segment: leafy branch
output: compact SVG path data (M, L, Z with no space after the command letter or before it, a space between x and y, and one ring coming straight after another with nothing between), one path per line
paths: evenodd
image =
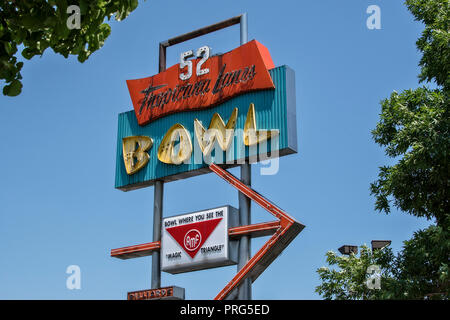
M111 26L104 21L109 20L113 17L118 21L125 19L138 5L138 0L96 0L92 1L86 0L73 1L61 0L28 0L12 1L0 0L0 80L4 80L3 89L3 94L9 96L16 96L20 94L22 89L22 78L21 71L24 63L19 61L17 56L19 49L23 58L29 60L38 55L42 56L46 49L51 48L56 53L60 54L66 58L70 55L75 55L81 63L87 60L91 54L101 48L111 32ZM66 9L71 5L77 5L80 9L81 29L68 29L67 22L69 15Z

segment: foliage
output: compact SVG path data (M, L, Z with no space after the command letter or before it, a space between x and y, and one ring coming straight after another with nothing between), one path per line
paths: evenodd
M450 36L449 31L450 15L449 0L407 0L406 5L415 18L425 24L425 28L421 36L416 43L417 47L423 54L419 64L421 67L421 72L419 76L419 81L435 81L438 86L443 86L448 95L450 81L449 77L450 67Z
M415 216L437 219L438 223L444 222L449 213L448 184L449 162L448 151L450 147L448 102L440 90L431 90L424 88L413 90L406 90L400 94L394 92L389 99L383 100L381 119L373 133L374 139L379 145L386 146L386 154L391 157L403 156L394 166L384 166L380 168L379 179L371 185L372 194L376 195L376 210L390 211L388 196L392 196L396 207Z
M397 164L380 168L378 180L371 184L371 192L376 198L376 210L390 213L390 202L394 201L394 206L412 215L430 219L435 218L439 226L448 223L449 203L448 195L449 187L449 159L448 150L450 150L449 121L449 114L450 40L449 26L450 12L447 0L407 0L406 4L417 20L424 22L425 29L416 44L418 48L423 54L419 64L421 66L420 81L434 81L437 86L434 90L424 87L413 90L406 90L401 93L393 92L389 98L382 101L382 110L379 123L372 132L375 142L384 147L388 156L394 158L401 157Z
M445 233L442 228L433 225L415 233L412 239L405 241L402 251L396 257L389 247L379 250L372 251L364 245L360 247L360 256L352 254L348 256L341 256L331 251L327 252L327 263L337 268L322 267L317 270L322 283L316 287L316 292L326 299L349 300L392 299L449 299L448 289L450 280L449 276L448 259L450 255L450 242L448 238L448 229ZM370 265L377 265L381 268L380 281L380 289L369 288L366 283L369 277L367 270Z
M450 53L450 36L449 29L450 13L448 0L406 0L406 5L417 20L424 23L425 28L416 44L421 53L419 81L432 83L436 88L421 87L414 90L410 89L399 93L395 91L389 97L381 102L380 120L372 133L374 141L385 149L386 155L399 161L394 165L381 167L376 181L371 184L371 193L376 197L375 208L379 211L390 212L392 203L397 208L414 216L435 219L436 224L415 232L413 238L404 242L404 248L395 256L386 248L379 252L373 252L362 246L360 258L354 255L347 257L339 256L332 252L327 252L327 263L332 266L337 266L340 270L323 267L317 270L322 282L315 290L326 299L448 299L450 247L449 232L449 154L450 147L449 124ZM382 269L381 290L371 290L365 285L366 269L371 264L378 264Z
M17 56L19 49L24 58L28 60L37 55L42 55L46 49L51 48L54 52L62 55L66 58L70 55L76 55L79 62L84 62L94 52L102 47L106 38L111 34L111 29L105 19L109 20L114 16L117 21L125 19L138 5L138 0L81 0L77 1L63 0L0 0L0 79L5 81L3 88L3 95L14 96L20 94L22 87L21 81L22 77L20 72L23 66L23 62L19 61ZM69 29L66 22L71 13L67 14L67 8L73 4L79 6L81 15L81 29Z
M387 289L392 281L392 276L391 265L394 260L394 256L390 248L373 251L363 244L360 248L360 257L352 253L348 256L338 254L332 251L326 252L327 262L330 266L336 266L337 269L326 267L320 267L317 271L323 283L316 287L316 292L323 296L325 299L348 300L375 299L381 299L389 297L390 292ZM381 290L370 289L366 284L370 276L367 271L370 265L376 265L380 267L381 271Z
M441 227L432 225L426 229L415 232L413 238L404 242L403 250L399 253L396 260L395 269L396 286L393 287L393 296L412 299L449 299L449 295L448 291L450 282L448 261L450 257L450 241L448 236L449 230L445 230Z

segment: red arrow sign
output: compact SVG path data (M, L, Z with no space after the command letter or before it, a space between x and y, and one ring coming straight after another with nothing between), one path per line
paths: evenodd
M271 237L261 248L219 293L215 298L217 300L225 299L231 293L248 277L254 282L258 277L276 258L302 230L305 226L296 221L285 212L272 203L257 192L244 184L238 179L227 171L214 164L210 164L210 169L241 192L254 201L278 219L278 221L268 222L245 226L234 227L229 229L229 235L232 237L247 235L254 237L272 235ZM133 258L151 255L153 251L160 251L160 241L111 250L111 256L123 259ZM190 231L193 224L186 225L186 229L179 231L180 236L172 236L179 239L189 236L188 246L190 250L185 249L186 252L194 252L200 248L201 244L197 248L195 239L196 233ZM208 225L206 229L212 228L208 235L200 240L204 242L218 224L219 220L216 225ZM184 248L185 248L179 240L175 240ZM208 233L198 230L203 238L203 232ZM194 240L190 239L194 236Z
M198 222L192 223L185 225L178 226L166 228L167 231L191 258L194 258L197 253L200 249L203 244L208 238L217 226L222 219L223 218L214 219Z
M226 286L222 290L215 298L215 300L223 300L241 284L246 278L250 278L253 282L276 258L301 231L305 226L296 221L285 212L269 201L228 172L215 164L211 164L209 167L211 170L259 205L280 220L280 224L277 230L256 254L246 263Z

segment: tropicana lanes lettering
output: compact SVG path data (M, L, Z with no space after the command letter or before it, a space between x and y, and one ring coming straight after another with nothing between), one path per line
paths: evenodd
M163 88L166 84L157 86L149 85L149 87L141 92L145 94L139 109L139 115L145 110L157 108L163 108L167 104L172 103L191 98L191 97L201 95L201 96L210 91L210 87L211 79L202 79L193 84L189 83L181 85L178 85L174 88L170 88L155 95L153 92ZM256 74L256 69L255 65L250 66L245 68L224 73L227 64L224 64L221 69L213 87L212 94L217 94L227 87L241 83L245 83L252 80Z
M261 90L272 90L276 88L268 71L275 67L268 51L263 45L255 40L253 40L229 52L207 58L201 54L198 59L186 60L188 56L183 56L180 62L155 75L141 79L127 80L127 84L138 124L144 126L155 120L173 113L198 110L212 107L232 98L245 93Z

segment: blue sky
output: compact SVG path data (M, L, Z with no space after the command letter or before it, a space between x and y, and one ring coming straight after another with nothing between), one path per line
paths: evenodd
M372 239L390 239L395 252L401 249L402 241L410 238L415 230L426 227L430 222L395 210L389 215L374 212L374 200L369 191L369 184L376 179L379 166L393 163L372 140L370 132L376 125L380 111L379 102L393 91L417 87L418 63L420 56L414 44L424 26L414 20L401 1L374 0L324 1L268 1L264 0L191 2L144 1L125 21L112 23L112 33L102 48L81 65L73 56L66 60L50 51L25 63L22 74L24 87L21 95L13 98L0 96L0 168L0 299L126 299L126 292L150 288L151 257L123 261L109 257L110 249L152 241L153 187L125 193L114 188L117 114L133 109L125 81L157 74L159 42L192 30L248 12L249 39L257 39L269 49L276 66L289 65L296 73L297 118L299 153L281 158L279 174L261 177L258 164L253 166L252 186L307 226L284 252L253 284L253 299L320 299L313 289L320 283L315 269L325 265L325 253L346 244L369 244ZM213 174L165 184L164 217L228 204L238 207L238 192ZM162 274L162 286L175 285L186 288L186 299L212 299L236 273L236 266L177 275ZM239 26L233 27L169 48L167 66L175 65L181 52L209 44L214 53L229 51L239 45ZM81 290L66 289L66 267L77 264L81 269ZM381 30L370 30L366 27L367 7L374 4L381 8ZM272 221L272 216L252 204L252 222ZM252 243L253 253L264 243L265 239L258 239Z

